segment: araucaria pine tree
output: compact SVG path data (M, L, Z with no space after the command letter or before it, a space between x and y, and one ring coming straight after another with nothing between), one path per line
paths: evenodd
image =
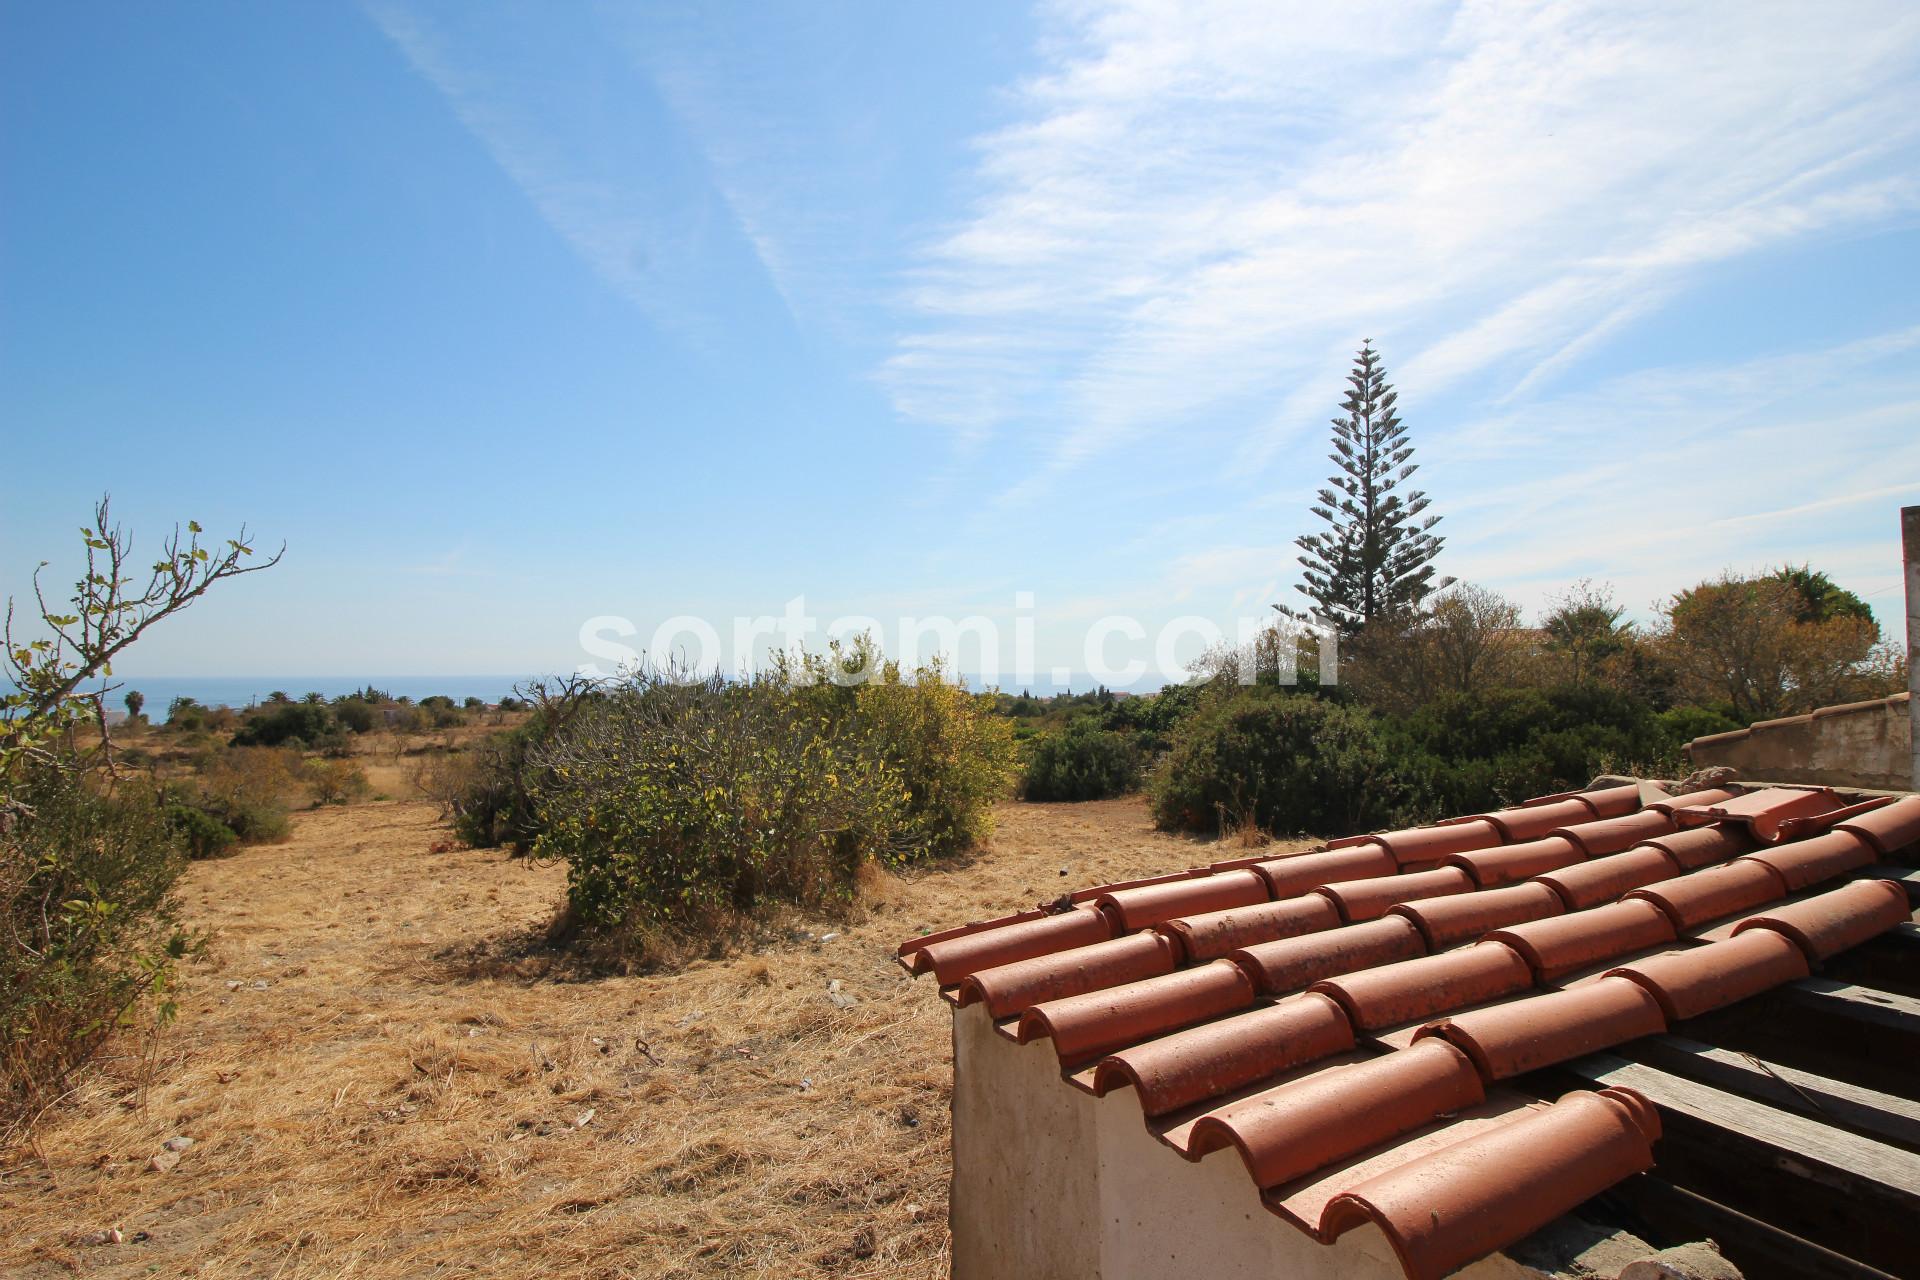
M1378 618L1415 606L1431 591L1446 586L1451 579L1433 582L1433 561L1445 540L1431 532L1441 517L1421 515L1430 503L1423 491L1395 492L1416 470L1405 426L1394 411L1397 393L1386 383L1382 366L1368 339L1356 357L1342 418L1333 419L1333 461L1338 469L1310 509L1331 527L1298 538L1305 581L1297 588L1314 602L1319 615L1349 633Z

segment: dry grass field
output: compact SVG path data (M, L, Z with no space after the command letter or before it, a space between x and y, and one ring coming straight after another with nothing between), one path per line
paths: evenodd
M187 919L211 940L180 988L180 1019L146 1054L129 1042L40 1125L34 1149L8 1153L0 1170L0 1272L9 1276L418 1277L944 1276L950 1049L945 1005L891 962L893 945L913 932L1018 909L1072 887L1205 861L1212 852L1152 831L1143 803L1124 800L1077 805L1004 805L993 845L969 862L865 881L860 900L838 916L780 920L759 947L647 977L594 977L571 971L537 943L562 893L565 872L475 850L430 851L449 839L427 803L378 803L297 814L292 841L193 866L182 885Z

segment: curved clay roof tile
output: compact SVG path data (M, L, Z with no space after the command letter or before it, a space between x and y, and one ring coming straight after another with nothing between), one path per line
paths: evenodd
M1113 930L1105 914L1088 907L965 934L929 944L904 956L914 974L933 972L940 986L952 986L977 971L1108 940Z
M1507 943L1530 962L1539 981L1549 981L1632 953L1674 941L1677 933L1669 916L1654 903L1631 899L1488 932L1485 939Z
M1721 866L1711 867L1629 892L1624 901L1651 901L1669 916L1675 930L1691 929L1762 905L1787 895L1787 885L1780 873L1763 863L1743 857Z
M1384 915L1392 907L1404 902L1467 892L1475 888L1472 878L1462 869L1450 866L1422 872L1405 873L1326 885L1314 890L1333 901L1345 919L1354 923L1373 920Z
M1881 856L1892 855L1920 840L1920 796L1908 796L1882 807L1840 823L1836 829L1856 833L1868 841Z
M1278 1074L1355 1048L1354 1030L1342 1010L1330 998L1309 993L1217 1022L1205 1024L1111 1054L1095 1067L1093 1092L1103 1095L1125 1084L1134 1086L1146 1117L1156 1117L1215 1098Z
M1671 833L1677 829L1673 819L1665 812L1649 809L1618 817L1568 826L1553 833L1573 840L1587 857L1599 857L1625 850L1647 839Z
M1465 870L1480 888L1494 888L1513 883L1584 860L1587 855L1563 832L1542 839L1453 855L1446 859L1447 865Z
M1756 929L1720 942L1671 952L1610 971L1609 976L1619 975L1641 984L1656 998L1669 1022L1694 1017L1808 975L1808 961L1797 944L1782 934L1770 929Z
M1340 1004L1356 1028L1373 1031L1430 1018L1438 1014L1479 1004L1527 989L1534 982L1531 968L1516 951L1498 942L1488 942L1381 966L1317 983L1309 991L1322 993Z
M1411 1280L1437 1280L1463 1265L1516 1241L1619 1181L1653 1166L1651 1143L1661 1134L1657 1114L1644 1098L1625 1089L1570 1093L1551 1107L1427 1155L1362 1182L1330 1202L1322 1218L1322 1233L1332 1237L1369 1220L1383 1231Z
M1468 1012L1421 1028L1415 1043L1427 1038L1440 1037L1464 1051L1489 1082L1509 1078L1665 1030L1666 1020L1659 1003L1644 987L1629 978L1609 976L1590 983Z
M1734 825L1719 825L1693 828L1644 840L1641 845L1661 849L1683 870L1693 870L1725 861L1757 846L1744 827Z
M1774 929L1795 941L1813 962L1822 961L1911 919L1911 908L1905 890L1896 882L1884 880L1861 880L1827 893L1757 915L1741 922L1735 929L1735 936L1756 928Z
M1622 852L1539 875L1538 881L1559 895L1568 910L1577 911L1615 900L1635 888L1673 878L1680 874L1680 868L1657 846L1640 846Z
M1587 805L1595 818L1606 819L1621 817L1633 812L1641 807L1639 786L1635 784L1623 784L1617 786L1575 793L1574 798Z
M1763 863L1781 876L1788 891L1795 892L1874 862L1875 851L1865 839L1851 831L1837 830L1824 835L1746 854L1740 861Z
M1128 889L1102 895L1096 900L1099 907L1115 916L1122 932L1134 932L1180 916L1209 912L1268 901L1270 896L1266 879L1251 869L1244 869L1190 877L1183 880Z
M1705 790L1690 792L1668 798L1651 801L1646 807L1651 810L1657 810L1670 815L1675 809L1711 805L1732 798L1736 793L1730 790L1714 788Z
M1195 1123L1189 1155L1196 1157L1231 1145L1238 1149L1255 1183L1263 1189L1274 1188L1449 1114L1481 1103L1485 1097L1482 1080L1464 1055L1445 1043L1429 1042L1293 1082L1203 1116Z
M1448 855L1502 844L1503 837L1498 827L1487 818L1470 818L1444 824L1384 833L1372 837L1388 849L1399 866L1439 861Z
M1374 843L1362 843L1315 853L1268 860L1255 864L1252 869L1267 880L1269 892L1274 899L1291 898L1325 884L1393 874L1399 867L1385 846Z
M1771 787L1736 796L1728 800L1675 810L1674 817L1682 827L1725 821L1743 822L1758 841L1770 843L1781 838L1787 825L1801 819L1816 817L1846 807L1834 792L1827 788L1809 789Z
M1322 979L1424 954L1424 941L1413 924L1401 916L1390 917L1310 935L1239 949L1228 958L1244 967L1264 994L1278 995L1300 990Z
M1481 936L1490 930L1559 914L1563 908L1553 891L1541 883L1525 882L1511 886L1417 901L1394 906L1389 914L1405 916L1419 928L1430 950L1438 950Z
M1499 810L1484 816L1499 828L1507 842L1514 843L1538 839L1563 826L1589 821L1597 816L1594 806L1577 797L1551 803Z
M1218 959L1241 947L1337 928L1342 922L1337 909L1326 896L1310 893L1293 898L1172 919L1155 927L1178 938L1190 962Z
M1062 1063L1072 1063L1252 1005L1256 995L1251 981L1240 967L1224 960L1106 989L1035 1005L1022 1013L1016 1038L1022 1043L1049 1036Z
M1121 985L1173 971L1177 960L1177 944L1159 933L1141 933L1071 950L1000 966L972 974L961 982L956 995L961 1006L983 1001L995 1020L1013 1016L1038 1003Z

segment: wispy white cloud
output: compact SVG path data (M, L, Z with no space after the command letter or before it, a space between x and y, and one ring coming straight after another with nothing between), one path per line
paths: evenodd
M979 140L973 204L964 219L925 246L908 279L896 351L880 373L902 414L949 423L975 437L1016 428L1039 468L1017 484L1018 499L1117 444L1228 410L1246 423L1238 467L1256 466L1323 413L1345 357L1362 336L1390 342L1401 387L1423 395L1493 371L1519 399L1537 395L1604 338L1657 304L1703 267L1818 234L1876 224L1920 207L1920 188L1893 163L1920 130L1920 10L1876 0L1842 6L1468 3L1334 6L1077 0L1053 6L1047 70L1017 88L1022 122Z
M754 255L777 288L782 278L774 246L730 203L727 187L714 181L709 158L692 142L677 146L672 115L648 67L613 46L605 31L581 14L464 7L430 13L403 0L362 0L367 13L527 198L547 224L599 277L663 327L702 341L718 328L719 318L706 312L716 262L735 239Z

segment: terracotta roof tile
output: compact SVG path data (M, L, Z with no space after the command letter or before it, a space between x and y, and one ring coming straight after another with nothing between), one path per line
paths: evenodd
M1380 1227L1412 1280L1436 1280L1462 1265L1517 1240L1625 1178L1653 1167L1652 1143L1661 1135L1656 1111L1642 1097L1622 1088L1568 1094L1547 1110L1537 1111L1362 1182L1330 1202L1324 1222L1327 1233L1335 1235L1369 1220Z
M1268 901L1271 896L1266 879L1252 869L1244 869L1192 877L1178 881L1123 890L1101 895L1096 901L1099 907L1115 916L1124 932L1139 930L1179 916L1222 910Z
M1852 832L1867 840L1880 856L1890 856L1920 841L1920 797L1908 796L1895 801L1891 804L1843 821L1836 829Z
M1644 845L1619 853L1542 874L1536 879L1559 896L1568 910L1580 910L1617 899L1632 889L1681 875L1680 867L1658 846Z
M1751 929L1764 928L1778 931L1793 939L1813 962L1823 961L1912 918L1906 891L1896 882L1884 880L1862 880L1838 889L1748 918L1735 928L1735 937Z
M1670 917L1674 930L1691 929L1784 897L1789 889L1779 872L1761 862L1741 858L1720 866L1711 867L1628 892L1626 901L1641 900L1654 903Z
M1775 929L1757 928L1727 940L1702 946L1669 952L1610 971L1639 983L1655 997L1669 1022L1691 1018L1809 974L1808 959L1796 943Z
M1437 1014L1489 1001L1527 989L1535 980L1530 966L1515 950L1501 943L1490 941L1433 955L1392 963L1316 983L1308 990L1326 995L1340 1004L1357 1030L1372 1031L1429 1018Z
M1252 981L1238 965L1221 961L1032 1006L1021 1013L1018 1036L1021 1043L1049 1036L1062 1063L1077 1061L1164 1034L1216 1016L1249 1007L1256 997Z
M1609 819L1623 816L1641 808L1640 789L1637 784L1621 784L1613 787L1579 791L1574 797L1588 805L1596 818Z
M1549 981L1641 950L1671 942L1676 938L1676 927L1662 907L1650 902L1626 900L1582 911L1552 917L1489 932L1485 938L1506 943L1526 958L1540 981Z
M1572 825L1554 833L1577 842L1586 857L1597 857L1625 850L1647 839L1672 833L1678 828L1669 814L1656 810L1644 810L1619 817Z
M1716 788L1680 794L1676 796L1650 801L1645 808L1669 814L1678 808L1709 805L1732 798L1736 793L1730 790Z
M1534 876L1582 861L1588 856L1569 836L1574 828L1542 839L1453 855L1446 859L1447 865L1465 870L1480 888L1493 888L1528 879Z
M1676 809L1673 816L1682 827L1718 822L1743 823L1758 841L1770 843L1786 836L1785 824L1801 819L1813 817L1847 806L1829 789L1799 789L1774 787L1740 795L1728 800Z
M1108 1056L1096 1068L1094 1090L1103 1094L1122 1085L1134 1086L1146 1116L1160 1116L1239 1089L1289 1069L1321 1060L1355 1047L1353 1028L1338 1004L1323 995L1307 993L1227 1019L1156 1039Z
M1789 892L1795 892L1874 862L1875 852L1865 839L1849 830L1836 830L1825 835L1765 849L1744 856L1738 861L1762 863L1778 874Z
M1487 818L1471 818L1448 824L1383 833L1371 838L1387 849L1401 866L1438 861L1446 855L1498 845L1503 839L1500 829Z
M1393 874L1399 866L1384 846L1367 843L1260 862L1251 868L1267 880L1271 896L1276 899L1293 897L1326 884Z
M1564 826L1593 820L1597 815L1594 806L1575 797L1550 804L1504 809L1484 816L1500 829L1509 844L1538 839Z
M1178 937L1190 962L1217 959L1241 947L1335 928L1342 923L1337 907L1326 897L1312 892L1278 901L1178 918L1164 922L1157 928Z
M1412 923L1399 915L1295 938L1237 949L1229 958L1243 967L1263 992L1274 996L1302 989L1318 980L1425 953L1423 938Z
M1475 887L1472 879L1464 870L1449 866L1428 871L1405 873L1323 886L1315 891L1333 901L1345 920L1359 922L1380 918L1392 907L1404 902L1466 892Z
M1465 1055L1444 1043L1428 1043L1301 1080L1235 1103L1201 1118L1194 1126L1191 1154L1197 1155L1231 1146L1238 1149L1255 1183L1262 1188L1277 1187L1325 1165L1422 1126L1437 1117L1478 1104L1485 1099L1483 1079Z
M1008 1017L1036 1004L1172 972L1177 960L1177 943L1158 933L1142 933L976 972L960 982L958 1000L963 1005L982 1000L995 1019Z
M1078 891L1069 910L1030 913L908 941L900 957L914 972L932 972L959 1004L983 1004L1006 1038L1049 1041L1075 1085L1100 1094L1130 1086L1155 1134L1187 1156L1235 1146L1273 1210L1327 1240L1358 1221L1378 1221L1411 1275L1429 1275L1502 1245L1646 1163L1657 1125L1644 1101L1620 1089L1574 1095L1533 1110L1496 1082L1624 1042L1806 975L1814 964L1911 918L1905 889L1887 880L1828 886L1920 835L1920 798L1866 812L1826 792L1771 788L1741 796L1700 792L1633 810L1626 786L1556 797L1452 824L1354 839L1299 856L1227 862L1181 874ZM1690 823L1715 810L1711 823L1670 831L1669 808Z
M941 986L951 986L976 971L1107 940L1112 937L1112 926L1104 913L1090 907L1035 918L995 929L963 934L923 946L905 955L912 973L933 972Z
M1706 826L1678 831L1673 834L1646 839L1641 843L1666 852L1681 870L1693 870L1726 860L1755 848L1757 844L1743 826Z
M1604 977L1598 981L1468 1012L1431 1024L1420 1031L1415 1047L1428 1037L1440 1037L1464 1051L1488 1081L1505 1079L1665 1030L1667 1024L1659 1003L1641 984L1626 977Z
M1490 930L1559 914L1563 907L1553 891L1541 884L1529 882L1507 887L1416 901L1395 906L1390 914L1406 916L1419 928L1430 949L1436 950L1482 936Z

